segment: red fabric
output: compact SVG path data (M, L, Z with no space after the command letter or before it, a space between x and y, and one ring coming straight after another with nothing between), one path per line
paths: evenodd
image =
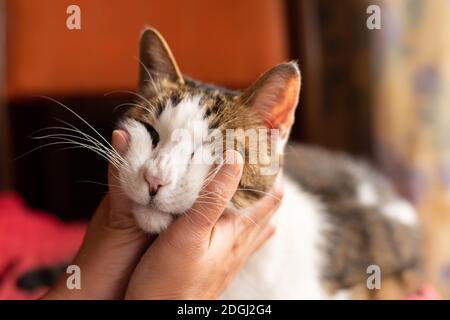
M81 244L86 228L86 223L75 223L65 224L47 213L27 208L22 199L17 194L0 194L0 299L35 299L45 293L45 288L30 293L16 287L16 279L25 272L29 271L39 266L52 265L67 262L71 260ZM420 292L406 299L423 300L440 299L439 295L430 285L424 285Z
M407 300L440 300L442 299L439 294L432 286L428 284L424 284L419 292L416 294L407 298Z
M54 265L60 263L70 262L81 244L86 228L86 223L63 223L54 217L46 213L28 208L20 197L13 193L0 194L0 299L35 299L44 293L46 289L37 290L31 293L20 289L16 287L16 280L22 274L39 266Z

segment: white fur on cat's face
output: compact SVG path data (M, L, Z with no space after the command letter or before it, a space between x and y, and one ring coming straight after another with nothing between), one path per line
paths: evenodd
M132 210L139 225L144 230L151 233L158 233L165 229L177 214L182 214L192 206L203 186L204 181L212 165L200 160L205 158L206 153L211 154L211 147L202 143L202 137L206 137L208 132L208 123L203 118L202 108L199 104L200 97L196 96L180 101L178 105L172 106L169 101L157 120L152 125L159 135L159 142L153 148L151 136L143 124L133 119L122 120L120 127L129 133L129 144L128 149L124 157L128 164L118 172L124 193L134 202ZM146 172L168 182L161 187L155 196L151 197L148 185L144 177ZM190 136L193 140L177 139L181 132L184 137ZM197 141L195 146L192 141Z

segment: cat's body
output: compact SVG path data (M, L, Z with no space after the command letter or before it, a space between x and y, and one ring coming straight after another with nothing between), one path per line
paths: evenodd
M237 276L223 294L221 299L322 299L327 298L321 279L324 254L320 253L321 242L324 231L324 219L320 212L320 204L299 188L289 177L284 177L285 191L281 205L276 214L275 223L277 230L273 237L258 251L250 257Z
M254 254L222 296L225 299L330 299L403 298L415 291L421 282L418 218L410 204L398 197L387 181L369 166L345 155L314 147L299 145L288 145L285 157L285 193L276 217L277 232L260 251ZM367 289L367 281L373 273L372 265L379 266L381 271L381 289Z
M250 129L275 138L266 145L258 142L257 147L249 145L247 138L238 137L233 147L240 151L245 161L242 179L230 205L239 208L243 214L271 189L278 170L271 172L263 171L266 159L285 164L285 194L276 216L277 229L274 237L252 256L221 298L228 299L400 298L414 291L420 283L420 263L417 217L412 207L398 197L386 181L372 169L343 155L305 146L285 146L292 126L300 88L300 74L295 63L287 63L274 67L242 93L199 83L182 76L165 42L155 30L147 29L141 39L140 100L125 113L118 126L130 134L129 148L124 158L127 163L119 174L124 191L134 203L133 212L141 228L151 233L161 233L177 216L187 211L195 201L213 165L199 161L224 143L205 139L193 144L170 138L180 130L193 136L211 136L211 129L226 135L227 130ZM373 273L373 265L381 270L381 290L367 288L367 280ZM256 151L259 157L255 163L251 163L251 154Z

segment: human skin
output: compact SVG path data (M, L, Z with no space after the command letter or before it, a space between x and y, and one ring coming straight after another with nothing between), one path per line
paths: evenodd
M271 219L279 205L282 197L282 183L280 174L272 191L266 196L244 217L226 207L237 187L242 173L242 157L235 151L227 151L224 155L224 161L214 178L201 193L208 194L208 202L197 201L191 209L172 223L167 230L156 237L150 237L137 226L130 210L131 202L121 191L115 166L109 165L109 191L98 207L90 223L82 245L72 264L79 266L81 271L81 289L68 290L66 283L68 275L64 274L54 287L50 289L43 299L216 299L234 277L248 257L269 239L275 231ZM128 137L126 131L114 130L112 137L112 146L121 154L126 153Z

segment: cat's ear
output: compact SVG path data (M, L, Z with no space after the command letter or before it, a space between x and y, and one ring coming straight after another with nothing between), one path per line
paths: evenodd
M152 86L151 81L158 81L165 78L174 82L179 82L184 83L183 78L171 51L165 40L158 31L152 28L146 28L141 35L140 44L140 60L139 83L139 88L141 88Z
M296 62L290 62L278 65L268 71L263 75L240 96L244 104L251 108L255 108L263 118L269 129L279 129L281 138L287 141L291 127L294 122L294 117L299 97L301 81L301 76Z

